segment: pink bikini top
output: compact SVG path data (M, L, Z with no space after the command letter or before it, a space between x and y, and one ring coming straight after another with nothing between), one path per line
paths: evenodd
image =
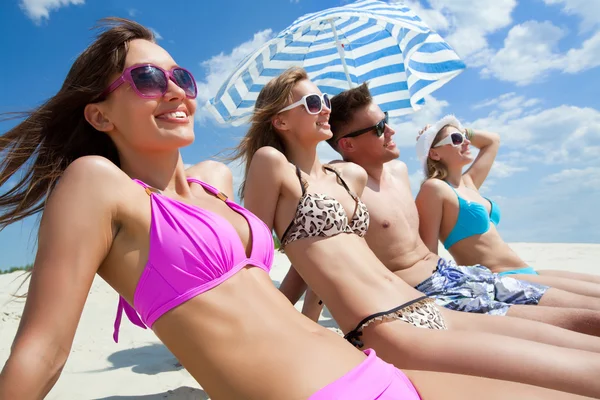
M134 308L120 296L114 328L113 339L118 343L118 334L123 310L132 323L143 328L150 327L161 315L196 296L217 286L232 276L245 266L252 265L269 272L273 261L274 247L272 233L262 221L248 210L230 200L216 188L194 178L188 178L188 182L199 184L207 191L224 201L230 208L245 217L248 223L252 240L251 255L247 257L245 248L235 228L223 217L215 213L170 198L161 194L139 180L133 180L145 188L150 197L151 207L151 219L149 251L148 260L134 293Z

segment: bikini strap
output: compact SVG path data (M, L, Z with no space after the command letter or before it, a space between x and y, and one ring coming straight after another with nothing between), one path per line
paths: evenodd
M298 166L295 166L296 170L296 174L298 178L301 185L302 192L302 196L304 196L306 194L307 186L308 188L308 183L301 175L301 171Z
M161 191L160 190L150 186L143 182L137 179L133 179L133 181L143 187L148 195L151 196L152 193L159 193L160 195Z
M200 180L196 178L191 177L187 177L187 181L201 185L202 187L210 193L217 197L221 200L225 202L229 201L228 200L228 196L223 193L216 188L211 185Z
M306 195L306 191L308 186L308 182L302 178L301 173L299 167L295 165L296 170L296 174L299 180L301 186L302 192L301 199L300 197L299 204L303 203L302 202L302 198ZM284 243L287 236L289 232L293 226L297 216L295 213L294 216L285 230L280 240L281 244L280 251L283 251ZM297 214L297 208L296 211Z
M114 326L113 337L115 343L118 343L119 335L119 330L121 323L123 311L131 322L141 328L146 329L146 326L137 313L133 307L120 295Z
M358 196L352 191L344 180L341 176L340 172L334 167L328 164L324 165L323 164L323 168L332 172L336 175L338 182L343 186L353 199L357 202L359 201Z
M444 180L443 180L455 193L460 200L461 198L461 197L454 187L448 182Z

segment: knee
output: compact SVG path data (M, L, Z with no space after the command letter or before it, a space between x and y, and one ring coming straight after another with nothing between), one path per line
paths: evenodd
M571 309L566 316L567 320L567 325L569 329L576 331L593 334L596 334L600 333L600 311L580 309Z

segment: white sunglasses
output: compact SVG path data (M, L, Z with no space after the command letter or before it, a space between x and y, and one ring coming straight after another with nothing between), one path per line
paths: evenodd
M286 107L278 112L278 114L292 109L301 105L303 105L309 114L319 114L322 110L324 105L327 109L331 110L331 105L329 96L326 93L321 96L317 94L307 94L298 101Z
M462 132L457 131L450 134L443 139L434 146L433 145L434 148L443 146L449 144L450 144L455 147L462 145L467 138L466 137Z

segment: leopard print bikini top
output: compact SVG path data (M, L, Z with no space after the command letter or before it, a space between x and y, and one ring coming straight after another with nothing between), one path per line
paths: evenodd
M369 214L366 206L355 193L351 191L336 169L325 164L323 168L336 174L338 182L344 187L356 203L354 214L350 221L343 207L336 199L326 195L307 192L308 183L301 176L300 168L296 167L296 172L302 188L302 194L293 219L284 233L281 242L281 249L291 242L304 238L315 237L328 237L343 233L354 233L361 237L366 234L369 224Z

